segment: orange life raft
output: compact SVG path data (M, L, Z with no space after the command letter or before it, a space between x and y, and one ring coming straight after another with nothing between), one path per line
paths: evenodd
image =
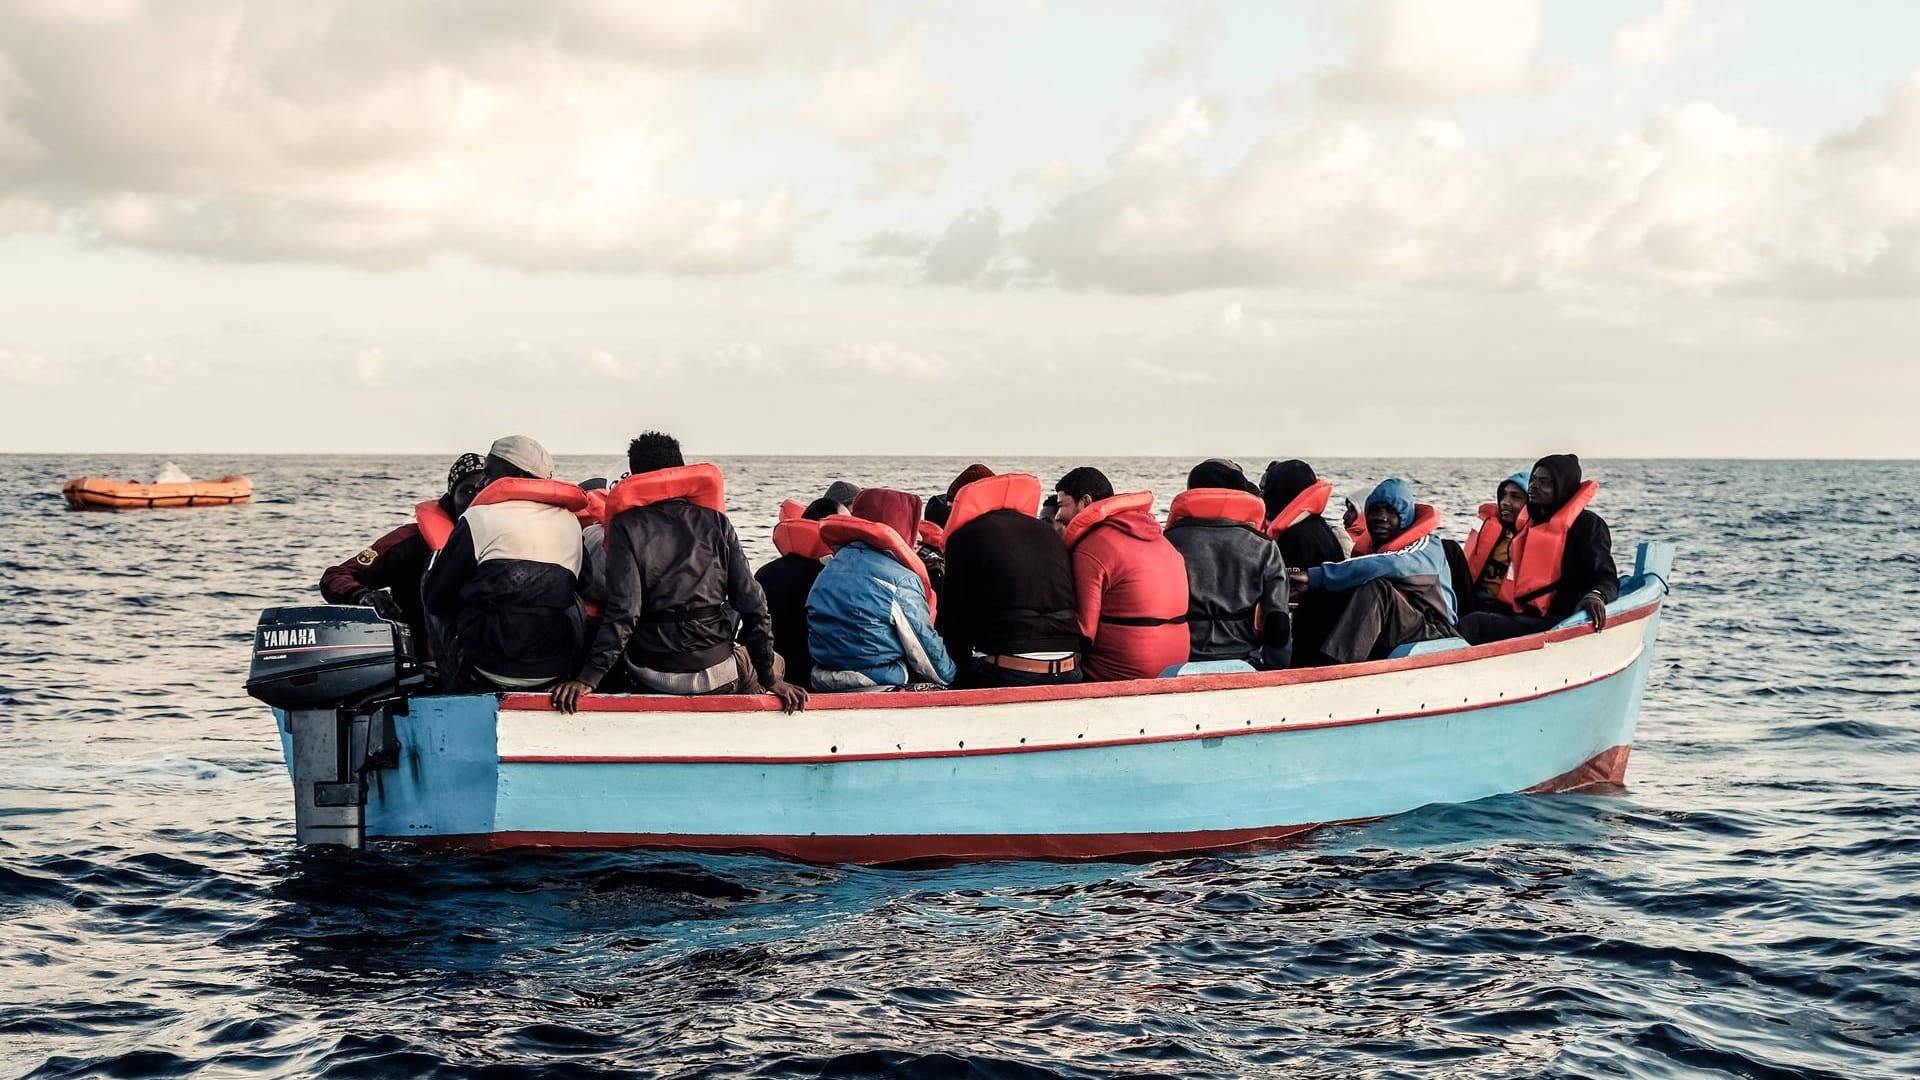
M244 476L226 476L221 478L178 483L147 483L90 477L73 478L65 483L62 494L69 508L77 510L108 510L213 506L240 504L250 502L253 488L250 479Z

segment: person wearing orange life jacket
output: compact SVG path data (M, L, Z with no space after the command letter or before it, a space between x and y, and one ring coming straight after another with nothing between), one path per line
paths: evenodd
M935 624L960 670L959 685L968 689L1079 684L1083 680L1072 565L1050 513L1041 518L1040 481L1030 474L1009 473L977 479L955 491L946 530L947 577Z
M1606 625L1606 605L1619 597L1619 578L1612 554L1610 530L1604 520L1587 507L1597 490L1595 482L1583 480L1577 455L1561 454L1541 458L1528 476L1527 503L1511 545L1511 560L1494 610L1475 612L1463 621L1462 636L1476 645L1545 631L1576 613L1586 614L1597 631Z
M1068 472L1057 484L1064 538L1073 565L1078 629L1087 644L1085 666L1089 680L1151 679L1189 660L1190 638L1186 627L1189 595L1185 560L1168 541L1153 514L1151 492L1115 495L1110 482L1097 468L1081 467Z
M457 520L485 484L485 461L479 454L467 453L458 458L449 469L446 492L437 499L422 502L415 508L415 520L396 527L357 555L324 571L318 586L327 604L370 606L384 618L406 624L412 632L417 650L428 648L426 621L421 599L421 581L434 554L443 547Z
M561 712L572 712L617 669L641 692L686 695L771 693L788 713L804 707L808 693L782 678L782 666L775 651L765 596L753 577L737 535L725 513L724 479L712 464L686 465L677 439L651 430L632 440L628 448L629 473L608 496L606 598L599 627L574 676L553 689L551 704Z
M1289 665L1291 650L1287 568L1278 545L1266 536L1264 508L1259 492L1236 463L1225 459L1210 459L1190 469L1186 491L1175 497L1168 512L1164 535L1185 560L1189 591L1188 625L1191 661L1242 661L1258 668L1279 669Z
M1324 517L1333 485L1317 477L1311 466L1298 459L1270 462L1261 478L1261 493L1266 512L1268 536L1276 542L1289 571L1304 571L1323 564L1343 562L1347 555L1335 530ZM1322 591L1302 595L1292 590L1292 651L1295 664L1313 661L1344 607L1339 594Z
M1491 609L1497 599L1510 562L1511 542L1517 530L1519 515L1526 505L1528 474L1520 471L1502 480L1496 489L1496 501L1479 506L1479 523L1470 533L1463 549L1472 588L1472 596L1459 598L1467 612Z
M958 672L934 626L935 594L914 549L920 516L919 496L885 488L866 488L853 500L851 515L828 518L821 524L820 537L835 552L816 580L806 600L808 643L813 660L812 685L819 692L875 691L920 684L949 685Z
M585 616L576 591L582 561L581 528L576 515L588 505L587 495L574 485L554 480L552 457L540 443L526 436L510 436L494 441L486 460L487 485L473 500L422 580L422 602L431 624L444 639L434 644L445 682L457 689L527 690L549 685L568 675L585 640Z
M803 507L790 499L782 505L780 521L774 526L772 539L779 556L756 569L754 576L767 600L775 650L785 663L785 678L797 685L810 685L813 662L808 645L807 596L832 552L820 537L821 521L846 512L833 500L822 497Z
M1434 507L1416 503L1410 487L1404 480L1390 478L1381 482L1365 500L1367 531L1350 559L1293 572L1292 586L1310 595L1322 591L1339 596L1342 607L1316 657L1295 656L1296 663L1349 663L1382 658L1402 644L1454 636L1457 609L1447 560L1439 537L1433 535L1440 518Z

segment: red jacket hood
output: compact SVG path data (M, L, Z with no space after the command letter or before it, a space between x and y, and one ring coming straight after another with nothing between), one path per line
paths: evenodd
M1140 510L1132 510L1114 514L1094 528L1111 527L1133 538L1141 540L1152 540L1163 536L1162 527L1150 511Z

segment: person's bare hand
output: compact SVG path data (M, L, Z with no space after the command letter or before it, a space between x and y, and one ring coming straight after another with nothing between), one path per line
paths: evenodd
M592 687L580 680L569 680L556 685L550 693L550 703L553 708L563 713L570 714L576 712L581 698L592 692Z
M782 712L790 714L804 709L809 698L808 691L783 680L775 682L770 692L779 700Z
M1303 570L1293 570L1288 573L1290 593L1297 594L1306 592L1310 586L1310 579L1308 573Z
M1596 632L1604 629L1607 621L1606 603L1598 593L1588 593L1581 599L1578 609L1588 615L1592 622Z

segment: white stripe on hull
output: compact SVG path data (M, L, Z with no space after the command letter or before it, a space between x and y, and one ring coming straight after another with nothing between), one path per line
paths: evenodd
M1203 736L1277 727L1307 726L1466 710L1545 694L1604 678L1627 668L1640 656L1650 624L1637 620L1537 648L1471 661L1312 682L1188 693L1068 699L1025 703L878 709L815 708L790 716L774 712L585 712L569 716L541 710L501 709L498 721L498 751L506 759L546 758L805 759L957 753Z

